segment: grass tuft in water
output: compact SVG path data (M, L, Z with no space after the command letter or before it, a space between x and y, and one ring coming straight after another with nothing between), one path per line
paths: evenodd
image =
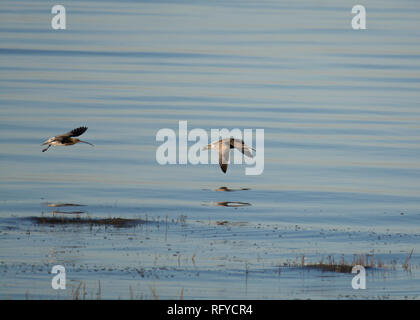
M375 259L372 254L354 254L353 259L351 263L345 261L343 254L338 262L331 256L327 257L326 261L322 258L319 262L311 263L305 263L305 256L301 255L299 263L297 257L296 262L292 263L289 263L285 266L306 269L310 269L319 270L323 272L351 273L354 266L359 265L363 266L366 269L380 269L384 266L382 262L379 258Z
M133 227L145 223L145 221L141 219L114 218L86 218L76 217L72 218L66 217L32 217L28 219L37 224L60 225L94 225L103 226L126 227Z

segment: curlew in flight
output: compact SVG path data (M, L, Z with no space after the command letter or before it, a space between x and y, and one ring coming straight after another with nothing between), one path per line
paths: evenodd
M72 138L82 135L88 128L86 127L81 127L74 129L64 134L58 135L48 139L41 145L47 145L49 146L42 150L42 152L44 152L48 150L51 146L64 146L73 145L79 142L85 143L90 145L93 146L91 143L77 139L78 138Z
M223 172L226 173L228 165L230 149L236 148L240 151L245 155L251 158L253 157L251 150L255 151L255 149L246 146L243 140L231 138L227 138L225 139L221 139L210 144L204 147L203 150L214 149L218 150L219 156L219 164Z

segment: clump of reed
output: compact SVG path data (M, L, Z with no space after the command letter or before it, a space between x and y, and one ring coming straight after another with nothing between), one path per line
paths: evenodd
M412 255L414 251L414 247L409 254L407 256L403 264L402 263L402 268L406 271L410 271L411 269L410 264L410 260Z
M354 254L351 262L346 261L343 254L337 262L334 256L329 255L325 260L323 256L320 261L316 262L308 263L307 264L305 255L301 255L299 260L298 257L294 263L288 263L287 266L292 267L296 267L306 269L310 269L319 270L323 272L351 273L354 266L359 265L363 266L366 269L378 269L383 268L384 265L380 259L376 257L372 254Z
M133 227L145 223L145 221L141 219L116 218L96 218L84 217L86 218L78 217L54 217L30 217L29 219L35 223L41 225L77 225L100 226L128 227Z

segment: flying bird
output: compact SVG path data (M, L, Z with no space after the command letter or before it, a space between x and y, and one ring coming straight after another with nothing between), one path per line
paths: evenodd
M255 151L255 149L246 146L243 140L239 139L229 138L221 139L210 144L204 147L203 150L214 149L218 150L219 156L219 164L223 172L226 173L228 165L229 159L230 149L236 148L240 151L245 155L253 159L253 156L251 150Z
M94 145L90 143L73 137L76 137L81 135L89 128L85 127L80 127L75 129L74 129L64 134L58 135L48 139L41 145L47 145L49 146L42 150L42 152L44 152L48 150L51 146L66 146L73 145L80 142L88 144L92 146Z

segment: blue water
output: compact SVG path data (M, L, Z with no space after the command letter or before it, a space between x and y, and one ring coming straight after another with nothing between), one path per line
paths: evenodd
M101 298L129 298L130 286L136 298L179 298L182 289L184 298L315 298L419 298L420 174L420 3L406 0L395 3L370 0L364 3L367 11L367 30L351 30L351 1L222 1L121 1L66 1L67 30L51 30L51 4L43 1L1 1L0 6L0 236L0 298L73 298L71 287L59 293L51 289L51 266L63 263L74 288L82 281L88 286L87 298L95 298L99 280L102 287ZM215 165L159 165L156 161L156 133L163 128L178 130L179 120L188 120L188 129L264 129L265 165L262 176L245 176L245 165L230 165L226 175ZM368 274L367 291L351 289L351 275L332 273L326 282L323 272L287 268L279 273L278 266L305 256L308 262L317 262L331 254L338 260L343 253L349 262L354 254L375 254L386 266L386 270ZM77 203L86 216L93 218L117 217L147 219L145 226L128 229L38 225L28 217L52 216L54 209L48 203ZM40 144L49 137L84 125L90 128L81 138L96 146L80 145L53 148L42 154ZM251 205L237 208L218 206L217 202L240 201ZM412 248L409 272L401 267ZM233 189L250 188L234 192L214 191L223 186Z

